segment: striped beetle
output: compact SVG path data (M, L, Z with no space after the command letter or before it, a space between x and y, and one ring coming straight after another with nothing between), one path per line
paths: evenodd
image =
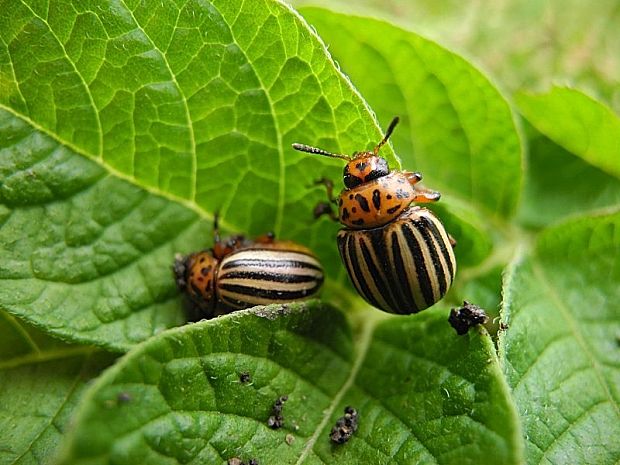
M390 171L387 161L378 155L379 150L387 141L399 120L397 116L391 122L384 137L371 151L357 152L350 156L331 153L321 149L301 144L293 144L293 148L300 151L347 160L343 175L345 187L336 200L333 196L333 183L324 178L316 182L325 185L330 202L338 205L338 216L333 211L330 203L321 202L315 209L315 218L325 214L346 226L338 232L337 241L341 258L353 284L362 297L370 304L386 312L410 314L424 310L440 300L450 288L456 272L456 263L453 249L455 242L446 231L440 220L428 209L409 205L413 202L423 203L439 201L440 193L419 186L422 176L419 172L399 171Z
M258 237L252 241L241 235L220 239L216 216L214 223L214 244L212 248L183 256L179 254L175 258L173 268L178 288L186 294L193 307L204 317L211 317L254 306L303 300L317 293L323 282L323 270L315 256L306 248L290 241L277 241L272 232Z

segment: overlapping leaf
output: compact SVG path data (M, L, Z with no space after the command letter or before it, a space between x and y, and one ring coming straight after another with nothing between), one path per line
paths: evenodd
M502 362L508 381L512 388L524 427L529 463L616 463L620 458L620 448L616 439L620 434L620 349L618 342L620 315L618 311L620 270L620 214L615 213L608 216L586 217L559 225L544 231L532 252L518 258L505 278L504 289L503 319L508 328L500 337Z
M553 87L548 93L542 94L522 93L518 95L519 109L533 126L556 143L612 176L620 179L620 123L620 119L610 108L575 89L560 87Z
M81 411L63 464L139 463L224 463L231 458L256 459L261 463L464 463L493 464L520 463L520 438L514 411L489 337L484 331L461 338L448 326L442 313L429 311L417 318L394 320L377 324L377 320L369 320L355 343L343 315L332 308L314 303L284 307L274 306L236 313L216 320L197 323L160 334L130 353L93 386ZM330 443L329 432L346 405L353 405L359 412L359 427L348 443L338 446ZM275 400L284 394L289 397L283 408L284 428L272 431L267 424ZM424 338L431 333L439 345L429 345ZM243 372L251 378L245 382L239 378Z
M49 463L68 425L69 419L90 379L113 361L111 356L98 353L91 348L67 345L49 338L36 330L23 325L7 314L0 311L0 403L0 463L17 465Z
M388 19L392 23L402 25L435 39L452 49L474 58L491 75L496 77L503 87L512 91L527 88L540 88L555 82L568 82L601 95L618 111L620 107L620 29L616 26L620 20L620 9L616 0L600 0L595 5L579 0L554 0L543 2L536 0L511 0L489 3L456 2L452 0L417 0L413 2L387 2L380 0L362 0L354 2L343 0L294 0L293 5L322 5L349 14L361 14Z
M593 166L536 131L532 130L529 140L528 169L524 186L524 193L519 214L519 221L527 227L539 228L556 222L564 217L572 215L582 215L587 212L620 205L620 179L605 172L599 168Z

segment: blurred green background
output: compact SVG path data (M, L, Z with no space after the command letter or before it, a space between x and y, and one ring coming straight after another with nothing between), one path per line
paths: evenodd
M296 0L291 3L298 8L311 5L322 6L345 13L365 15L384 19L433 39L467 58L493 78L500 87L510 91L518 89L543 90L552 83L573 85L609 103L616 111L620 111L620 0L598 0L594 2L581 0L477 0L464 2L453 0L421 0L399 1L360 0L356 2L340 0Z

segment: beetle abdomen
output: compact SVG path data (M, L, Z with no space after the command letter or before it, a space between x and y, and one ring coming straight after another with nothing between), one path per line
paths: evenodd
M338 234L338 246L342 260L356 289L370 304L387 312L408 314L418 312L431 306L442 298L450 288L456 272L456 262L449 238L440 220L426 208L412 207L406 210L395 220L379 228L364 230L342 229Z
M316 258L310 254L299 251L270 248L251 248L235 252L224 258L221 263L217 279L217 292L219 300L223 306L233 309L238 309L273 303L297 301L309 298L319 290L323 281L323 272L321 266Z

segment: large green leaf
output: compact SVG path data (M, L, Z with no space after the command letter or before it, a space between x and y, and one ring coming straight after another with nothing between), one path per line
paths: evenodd
M423 172L428 185L441 191L449 202L450 196L462 199L488 214L506 217L514 212L518 201L522 175L520 140L515 127L514 116L507 102L483 74L461 57L414 33L372 18L349 16L318 8L302 8L302 13L317 29L344 70L352 78L381 120L387 122L394 115L401 115L402 123L393 136L394 144L406 168Z
M166 328L184 322L182 306L173 281L170 266L175 252L190 247L197 248L204 244L206 234L200 232L204 225L195 213L177 203L151 194L111 175L94 162L76 155L69 149L50 137L32 130L32 126L0 109L0 171L3 217L0 229L0 277L0 303L4 309L68 340L97 343L116 350L122 350Z
M620 330L620 313L617 308L620 297L620 212L608 216L588 217L573 220L549 229L541 235L532 251L517 258L505 277L504 288L503 319L508 328L500 334L500 353L504 371L512 390L524 427L529 463L586 463L611 464L620 461L620 390L620 347L617 340Z
M316 143L347 152L359 148L360 141L377 141L381 135L364 102L337 70L318 39L295 13L280 2L114 1L86 2L56 1L44 6L40 2L0 0L0 173L1 229L0 306L64 338L122 350L184 320L169 268L175 254L210 245L212 215L219 210L225 230L255 234L271 230L283 238L299 240L317 250L333 282L345 280L334 243L336 225L311 220L313 205L326 196L320 189L307 187L320 174L339 175L340 162L295 152L290 146L293 141Z
M49 463L50 457L57 447L67 427L69 419L90 379L113 361L112 357L95 351L91 348L67 345L46 337L36 330L22 324L6 313L0 311L0 403L0 463L20 465Z
M532 125L556 143L612 176L620 178L620 118L608 107L578 90L561 87L554 87L548 93L540 94L519 93L517 100L520 110Z
M81 464L132 463L224 463L232 457L255 458L261 463L373 463L503 464L520 462L521 441L519 427L489 336L482 330L461 338L450 328L443 313L430 311L417 317L380 322L375 319L366 320L360 336L354 340L342 313L316 303L259 308L167 331L136 348L102 376L91 389L79 413L63 463ZM330 443L329 432L346 405L352 405L359 411L359 427L348 443L338 446ZM289 396L283 410L284 428L274 431L266 425L274 402L281 395ZM247 372L252 380L241 382L240 374ZM119 395L129 401L118 402Z

